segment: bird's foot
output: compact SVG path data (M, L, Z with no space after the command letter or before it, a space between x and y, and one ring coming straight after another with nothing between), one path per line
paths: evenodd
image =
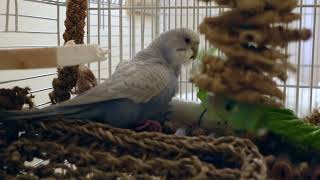
M157 121L150 120L146 120L141 123L143 124L135 128L136 131L142 131L157 132L162 132L162 128L161 124Z

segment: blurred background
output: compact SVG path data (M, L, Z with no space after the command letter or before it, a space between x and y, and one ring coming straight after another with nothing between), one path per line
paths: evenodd
M162 32L173 28L186 27L196 30L198 26L206 16L214 16L226 10L218 7L213 3L206 3L195 0L88 0L89 7L87 21L85 43L92 44L99 44L102 48L111 50L107 61L95 63L89 65L101 83L111 75L118 63L122 60L128 60L147 45ZM0 0L0 48L23 47L42 47L63 45L64 22L66 9L65 0ZM313 36L309 41L301 43L292 43L286 50L291 54L290 61L298 66L298 73L290 74L287 83L278 85L285 91L287 96L286 103L287 107L297 112L299 116L305 116L314 108L320 106L320 0L300 0L300 6L294 10L302 14L302 20L288 26L297 28L310 28L313 32ZM56 77L56 69L51 69L8 71L0 71L0 88L10 88L17 85L22 87L29 86L36 97L35 102L38 107L49 105L48 93L52 91L52 79ZM189 81L192 65L183 69L180 80L180 90L177 97L197 102L196 94L197 88ZM213 50L201 35L201 49L208 50Z

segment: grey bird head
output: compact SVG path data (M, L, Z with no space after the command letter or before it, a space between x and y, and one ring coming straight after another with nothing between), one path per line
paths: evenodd
M191 60L196 58L199 46L199 36L196 32L186 28L178 28L180 29L175 29L167 31L159 35L159 37L149 46L153 48L157 47L161 53L163 57L169 64L173 66L177 66L191 62Z

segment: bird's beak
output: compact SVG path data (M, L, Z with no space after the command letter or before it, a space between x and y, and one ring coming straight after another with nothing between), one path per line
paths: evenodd
M194 43L191 48L193 52L193 54L191 58L192 59L196 59L198 52L199 47L199 43Z

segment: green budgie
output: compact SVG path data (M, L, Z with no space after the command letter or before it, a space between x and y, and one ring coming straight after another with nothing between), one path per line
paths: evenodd
M279 109L253 104L249 104L235 101L227 98L222 95L209 95L204 91L199 90L198 96L202 103L203 108L207 109L207 115L208 117L202 126L207 126L218 127L223 125L227 128L258 134L261 132L266 131L279 137L283 140L297 147L307 151L320 151L320 127L308 123L297 117L294 112L288 109Z
M178 126L194 126L198 123L201 127L217 134L224 134L226 131L231 130L246 132L253 134L260 135L267 132L277 136L284 141L298 148L307 152L320 151L320 127L311 124L296 116L294 112L288 109L278 109L261 105L238 102L225 97L221 94L209 95L208 91L199 90L197 95L201 102L201 104L194 102L187 102L175 99L171 103L169 111L171 114L170 119L173 119ZM199 51L194 71L197 71L202 62L203 57L207 54L212 55L216 55L217 51L215 49L211 49L209 53L203 50Z

